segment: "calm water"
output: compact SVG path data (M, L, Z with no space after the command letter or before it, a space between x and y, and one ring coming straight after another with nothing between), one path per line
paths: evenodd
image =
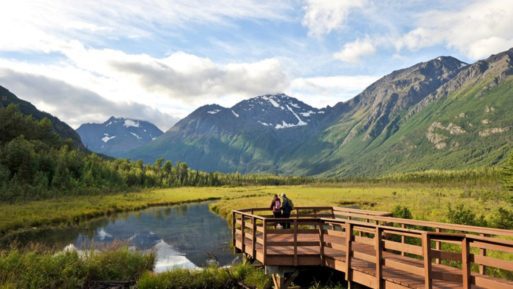
M110 217L97 219L80 227L45 230L37 230L0 240L1 245L5 247L10 243L15 241L19 244L25 244L35 242L59 248L75 248L79 250L107 246L115 242L121 242L139 250L154 250L157 256L156 271L163 271L174 267L191 268L204 266L213 259L221 265L231 264L235 257L230 249L231 233L226 221L208 210L208 203L196 203L169 207L150 208L142 211L118 214Z

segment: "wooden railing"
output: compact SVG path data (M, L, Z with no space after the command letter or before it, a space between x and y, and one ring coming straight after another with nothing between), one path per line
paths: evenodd
M513 282L508 281L513 277L513 241L497 238L513 236L513 231L460 225L401 219L389 217L383 212L358 211L353 209L322 207L299 207L290 219L268 217L269 209L253 209L233 211L233 242L236 249L268 266L301 266L318 265L330 267L345 273L347 281L356 282L372 288L416 288L420 287L427 288L447 287L451 288L470 288L475 285L481 288L513 288Z

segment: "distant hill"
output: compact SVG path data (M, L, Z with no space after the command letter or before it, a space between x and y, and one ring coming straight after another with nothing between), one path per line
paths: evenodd
M513 144L513 49L471 64L467 64L452 57L440 57L393 72L378 80L352 99L324 109L316 109L294 98L282 94L261 96L243 101L230 108L213 105L201 107L182 120L155 141L128 152L124 156L150 162L161 157L175 161L184 161L194 168L211 171L268 172L287 174L337 176L370 176L428 169L451 169L494 165L502 161Z
M46 118L50 120L53 128L58 135L65 139L70 139L73 143L75 145L80 148L84 148L84 147L79 136L70 126L65 123L61 121L56 117L48 113L40 111L33 105L31 103L18 98L18 97L5 88L0 85L0 108L4 108L11 104L14 104L18 106L20 112L26 115L31 115L34 119L39 120Z
M137 148L154 140L164 133L150 122L126 118L120 118L112 117L103 123L92 123L82 124L77 130L85 146L90 150L99 153L115 157L121 155L125 152L132 149Z

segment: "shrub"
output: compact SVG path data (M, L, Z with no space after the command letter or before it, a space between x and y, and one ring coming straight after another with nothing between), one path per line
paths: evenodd
M413 217L411 212L407 207L398 205L393 209L392 214L394 217L408 219L412 219Z
M459 204L453 209L449 204L447 216L449 222L451 223L468 225L479 226L486 226L486 221L482 215L478 217L471 209L467 209L463 204Z

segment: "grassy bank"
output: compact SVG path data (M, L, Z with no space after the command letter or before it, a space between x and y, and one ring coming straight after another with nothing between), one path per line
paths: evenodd
M507 212L513 212L513 199L511 194L496 186L472 186L462 187L419 184L354 184L289 186L218 187L192 187L152 190L131 193L67 197L37 201L10 203L0 203L0 236L16 230L32 229L32 227L74 225L92 218L117 212L135 210L158 205L168 205L203 200L220 199L211 205L212 210L227 218L232 209L255 207L267 207L273 194L287 193L293 200L296 206L356 206L367 209L391 211L398 206L407 207L416 219L443 221L454 221L448 219L449 211L459 207L472 212L491 222L501 208Z
M12 203L0 203L0 235L17 230L45 226L74 225L92 218L119 212L142 209L150 206L169 205L203 200L241 198L261 193L250 188L178 188L174 189L147 190L140 192L117 194L64 197L39 201L32 201Z

